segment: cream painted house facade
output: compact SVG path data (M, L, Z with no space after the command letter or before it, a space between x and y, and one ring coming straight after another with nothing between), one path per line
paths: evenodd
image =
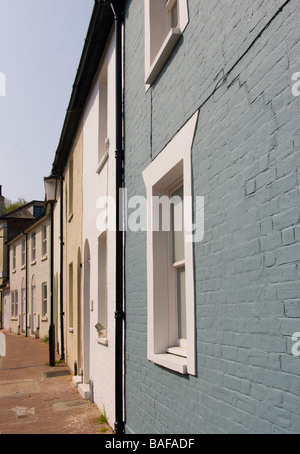
M64 269L65 321L65 335L66 361L73 373L80 373L82 366L82 158L83 136L81 127L80 127L70 154L66 168L64 178L64 215L65 219L64 224L65 252Z
M49 258L50 250L50 219L49 212L23 233L18 236L9 243L10 293L10 321L9 330L14 333L33 336L37 338L43 338L47 337L49 332L50 312L50 262Z

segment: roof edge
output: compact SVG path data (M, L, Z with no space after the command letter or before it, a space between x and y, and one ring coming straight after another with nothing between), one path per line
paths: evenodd
M52 167L52 174L56 174L63 175L73 143L75 135L76 135L86 101L89 94L102 57L106 47L114 21L113 13L109 5L104 6L95 3L81 57L74 83L58 146Z

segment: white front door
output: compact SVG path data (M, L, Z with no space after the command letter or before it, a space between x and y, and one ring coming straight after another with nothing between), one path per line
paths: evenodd
M22 293L21 310L21 330L24 332L26 329L26 290L24 289L22 289Z
M7 295L4 295L4 316L3 321L4 325L4 329L8 330L10 326L9 320L10 308L10 301L9 294L5 294Z
M31 310L32 318L32 332L35 333L36 331L36 325L37 327L36 320L36 287L32 287L32 312Z

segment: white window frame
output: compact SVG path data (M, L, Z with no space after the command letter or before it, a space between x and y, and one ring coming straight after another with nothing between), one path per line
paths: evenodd
M36 236L37 238L36 232L34 232L31 237L31 261L34 262L36 261Z
M42 283L42 315L43 317L47 317L48 313L48 288L47 283ZM46 290L46 296L45 293L45 288ZM45 310L46 307L46 312Z
M173 319L175 323L174 329L175 333L174 337L175 341L167 350L169 353L176 354L180 356L187 357L186 344L186 338L182 339L178 334L179 328L179 317L178 315L179 311L178 304L179 306L178 289L178 277L177 273L178 269L182 268L186 269L186 261L185 257L179 260L175 260L174 255L174 226L172 221L173 215L172 213L173 209L173 205L170 206L171 230L169 237L169 277L170 286L172 289L172 294L171 298L174 300L173 315ZM184 190L184 182L181 177L175 184L170 187L167 194L171 201L174 196L174 192L182 186ZM184 228L184 225L181 226Z
M16 270L16 247L17 246L13 245L12 250L12 271L15 272Z
M145 78L146 90L154 83L159 74L172 52L180 37L188 24L189 20L187 0L145 0ZM153 39L161 32L162 24L167 21L168 32L159 49L156 54L156 57L151 56L151 48L153 44ZM178 15L178 24L176 28L172 27L170 16L170 12L176 3L177 1ZM157 8L156 12L153 11L154 2L156 2ZM161 13L161 17L157 16Z
M187 322L187 334L186 345L171 345L176 336L176 315L172 316L175 312L170 301L174 290L172 279L168 280L168 273L170 269L170 241L170 232L153 232L153 210L152 197L158 194L160 184L164 191L181 178L183 182L185 203L184 207L185 223L185 237L190 239L192 231L187 231L186 225L192 226L192 214L193 210L192 195L192 172L191 153L198 117L198 111L176 135L166 147L144 171L143 176L147 192L148 208L147 251L147 282L148 328L147 355L149 360L157 364L183 374L196 375L195 318L194 283L194 268L193 245L192 241L185 241L186 298ZM179 354L171 348L184 348L186 357Z
M73 213L74 205L73 207L74 201L74 165L73 154L69 160L68 177L68 222L72 222L71 221L73 217Z
M42 258L45 258L47 255L47 249L48 245L47 240L48 240L47 235L47 225L44 225L42 228Z
M26 242L27 241L23 240L21 246L21 264L22 268L25 267L26 263Z
M14 308L15 306L15 311L14 316L17 317L18 317L18 290L16 290L15 293L15 302L14 300L15 305Z
M100 73L99 82L99 109L98 132L98 161L97 172L99 175L103 168L109 156L109 144L110 144L108 136L108 62L106 58L102 66Z
M15 316L15 293L13 290L11 293L11 318L14 318Z

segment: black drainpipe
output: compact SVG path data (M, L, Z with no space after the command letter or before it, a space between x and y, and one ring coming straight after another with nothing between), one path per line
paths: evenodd
M27 324L28 318L28 237L27 233L24 232L25 238L25 337L28 337L28 322Z
M115 426L115 433L118 435L123 435L125 431L123 393L123 325L125 317L123 302L123 226L120 217L122 203L121 196L123 185L124 152L123 147L123 113L122 109L123 105L122 84L123 86L122 69L122 34L123 12L123 0L95 0L96 3L102 5L110 5L114 16L115 28L115 38L116 68L115 80L116 100L116 151L115 155L116 159L116 305L115 318L116 322L115 329L115 340L116 344L115 349Z
M122 435L125 431L124 417L123 388L123 333L125 316L123 302L123 226L120 217L122 203L121 196L121 190L123 186L124 153L123 146L123 114L122 109L123 105L122 90L122 32L123 10L118 1L117 10L113 8L114 12L116 40L116 223L116 310L115 314L116 322L116 388L115 396L116 400L116 414L115 431L117 435Z
M63 296L64 283L63 278L63 267L64 251L64 247L63 224L63 175L60 178L60 314L61 336L61 361L65 361L64 340L64 317Z

